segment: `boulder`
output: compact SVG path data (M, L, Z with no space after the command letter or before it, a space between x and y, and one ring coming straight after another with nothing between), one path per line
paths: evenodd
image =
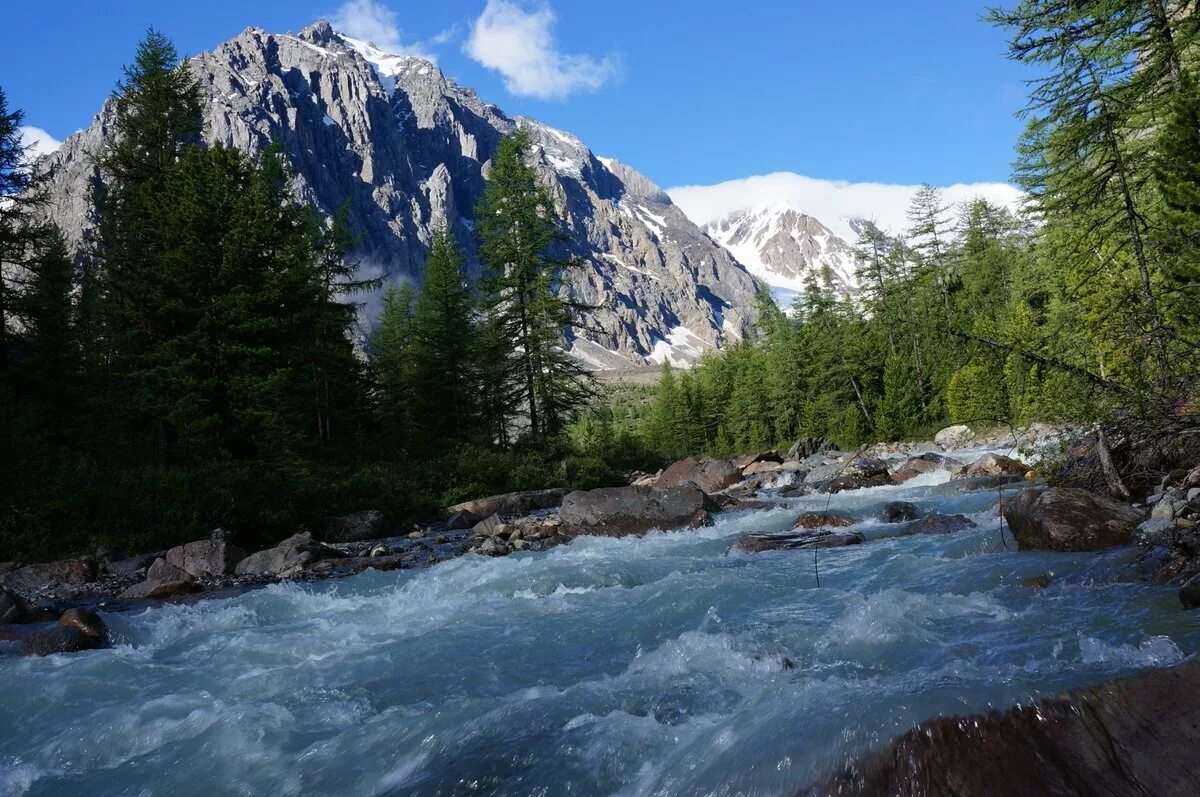
M946 450L963 447L970 440L973 435L972 429L965 425L954 425L940 430L934 437L934 441L937 445Z
M885 505L882 511L882 519L884 523L891 524L915 520L920 517L920 511L917 506L909 502L895 501Z
M1138 545L1145 547L1168 547L1173 544L1176 533L1175 523L1165 520L1152 518L1143 522L1136 527L1133 534L1134 540Z
M39 629L24 639L21 649L21 656L44 656L65 653L72 653L95 649L102 646L103 640L88 635L76 628L53 627L46 629Z
M109 630L105 622L92 610L85 608L71 608L64 612L57 622L59 627L76 629L87 636L98 640L102 643L107 642Z
M0 574L0 585L18 592L30 593L49 586L66 583L73 584L94 582L98 576L97 562L91 557L78 558L46 563L28 564Z
M1200 660L1191 659L1171 669L1149 669L1137 675L1004 711L969 717L941 717L919 724L882 750L849 767L812 793L845 797L939 795L978 797L997 795L1200 795L1200 767L1196 767L1196 751L1200 745Z
M382 512L375 510L366 510L339 516L325 517L322 527L321 538L328 542L343 543L360 542L382 538L388 535L389 527Z
M974 477L961 479L937 485L931 489L931 495L939 496L972 492L982 490L998 490L1004 487L1023 482L1023 477L1012 475Z
M670 465L656 480L653 486L662 489L690 481L706 493L717 492L735 484L742 479L742 473L728 461L719 459L701 459L688 458Z
M935 452L927 452L904 460L892 469L892 480L896 483L903 483L922 474L931 472L941 469L952 470L961 467L962 463L957 460Z
M985 455L972 463L965 472L966 477L995 476L1009 475L1014 476L1022 476L1030 470L1027 465L1019 461L993 453Z
M1057 487L1042 490L1026 489L1002 505L1003 515L1021 549L1064 551L1088 551L1130 543L1135 529L1144 518L1144 511L1082 489Z
M731 548L749 553L755 553L772 550L809 550L817 548L830 548L841 547L863 543L866 538L859 532L823 529L821 530L776 534L750 535L739 539Z
M756 464L781 464L783 459L778 451L773 450L765 452L744 455L732 458L730 462L732 466L740 470L745 474L747 469Z
M902 530L903 535L932 534L947 534L970 528L974 528L978 525L963 515L947 515L935 513L908 524Z
M694 484L683 483L662 489L633 486L609 488L573 492L567 495L562 504L560 515L564 533L571 537L586 534L612 536L622 536L644 533L653 529L692 528L711 523L710 511L716 511L716 506L702 490Z
M166 562L193 576L211 575L228 575L234 572L237 564L246 557L245 551L225 541L211 540L196 541L170 549L163 555Z
M858 457L838 467L836 473L819 487L819 491L832 494L852 490L889 485L893 483L886 464L882 460L866 457ZM811 472L805 483L812 483Z
M562 487L542 490L515 492L467 501L447 508L447 514L451 515L458 512L467 512L479 518L485 518L493 514L505 516L522 516L534 511L557 508L562 504L564 498L570 491Z
M800 439L790 447L785 456L785 460L792 461L802 460L808 457L826 453L836 448L828 440L822 437L808 437Z
M107 563L106 568L109 573L127 577L132 577L145 570L156 560L164 556L165 552L153 553L135 556Z
M154 561L148 569L145 580L126 589L117 597L126 600L163 599L203 591L203 587L192 574L168 562L163 557Z
M815 511L805 513L799 516L793 525L792 529L801 529L812 530L822 528L838 528L847 527L859 522L859 519L847 513L835 511L819 512Z
M4 588L0 587L0 625L26 622L30 613L29 607L25 600L19 595Z
M451 514L443 523L443 528L450 531L470 529L481 522L481 518L477 515L471 512L461 510Z
M744 476L752 476L762 474L774 474L783 471L783 463L767 461L759 461L751 464L741 471Z
M305 532L286 539L275 547L251 554L237 564L236 573L240 575L252 574L277 576L293 574L316 562L323 560L345 558L345 554L333 548L323 545L315 540L311 533Z

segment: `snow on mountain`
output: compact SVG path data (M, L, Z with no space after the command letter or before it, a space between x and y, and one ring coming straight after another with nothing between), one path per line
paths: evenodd
M706 225L705 230L712 239L726 248L753 274L768 284L779 302L787 307L798 292L802 294L806 282L814 276L819 280L826 272L839 294L853 294L856 288L854 250L849 243L815 218L785 202L772 202L737 211Z

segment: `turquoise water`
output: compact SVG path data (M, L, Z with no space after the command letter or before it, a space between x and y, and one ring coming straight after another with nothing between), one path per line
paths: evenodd
M812 552L725 553L741 534L786 529L801 511L825 508L826 498L790 500L775 510L722 516L712 528L626 539L583 539L550 551L492 559L468 556L421 571L365 574L341 581L267 587L235 598L106 617L118 641L114 649L42 659L0 658L0 795L102 795L793 794L929 716L1002 707L1146 667L1170 665L1200 648L1196 617L1180 611L1174 589L1136 583L1131 548L1100 554L1039 554L1006 549L995 512L996 493L932 497L930 485L859 490L833 497L832 507L863 515L867 544L819 552L820 588L815 585ZM952 535L898 538L871 517L896 498L973 517L981 528ZM1050 588L1033 591L1020 582L1039 573L1052 575Z

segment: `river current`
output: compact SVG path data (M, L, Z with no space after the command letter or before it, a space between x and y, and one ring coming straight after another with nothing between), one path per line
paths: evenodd
M493 559L470 555L423 570L365 574L337 581L277 585L225 599L105 616L117 643L110 649L68 656L0 659L0 795L523 795L795 795L925 718L1002 708L1142 669L1171 665L1200 648L1200 626L1179 607L1174 587L1140 584L1132 567L1135 548L1083 554L1020 553L996 516L997 493L936 494L948 474L934 472L904 486L860 490L833 496L829 507L860 515L866 544L818 552L818 588L812 551L726 552L746 532L786 531L800 512L826 508L827 496L784 500L773 510L721 515L712 527L623 539L584 538L552 550ZM902 537L878 519L885 502L911 500L924 510L968 514L979 528L952 534ZM1040 590L1023 582L1044 574L1050 585Z

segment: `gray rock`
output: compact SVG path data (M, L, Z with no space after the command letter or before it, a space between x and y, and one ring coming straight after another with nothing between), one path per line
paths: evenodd
M740 481L742 476L741 472L728 461L719 459L700 459L688 458L672 464L655 480L654 487L664 488L689 482L694 484L707 493L717 492L733 485Z
M941 430L935 435L934 442L943 449L948 450L964 446L970 439L973 435L972 429L965 425L954 425Z
M974 461L965 471L966 477L995 476L1023 476L1029 469L1027 465L1019 461L996 454L987 454Z
M903 528L902 534L906 535L929 534L947 534L978 526L974 522L962 515L947 515L935 513L908 524Z
M154 561L147 570L145 580L126 589L118 597L125 600L161 599L203 591L203 587L194 576L181 568L167 562L165 558L159 558Z
M4 586L18 592L31 593L43 588L61 584L77 584L94 582L98 575L98 567L96 562L91 556L78 559L70 559L47 563L28 564L0 574L0 586Z
M346 554L316 542L311 533L302 533L289 538L273 548L257 552L248 556L237 565L236 571L238 575L252 574L280 576L278 575L289 574L321 560L344 558Z
M1173 542L1176 531L1174 524L1170 521L1157 518L1153 518L1138 525L1134 531L1133 536L1135 542L1144 547L1170 546Z
M127 577L132 577L145 570L156 560L164 556L165 551L135 556L125 559L107 562L106 568L109 573Z
M168 550L164 557L168 563L194 576L209 575L227 575L233 573L238 562L246 557L246 552L226 541L209 539L192 542Z
M571 492L564 500L559 514L566 536L577 536L583 534L610 536L621 536L644 533L653 529L670 529L706 525L711 522L709 512L715 507L704 492L693 484L679 484L663 489L632 486Z
M1020 547L1025 549L1065 551L1086 551L1127 544L1132 540L1134 530L1145 517L1144 511L1085 490L1074 488L1049 488L1044 490L1026 489L1002 505L1003 515Z
M322 531L322 539L328 542L343 543L360 542L377 539L387 536L388 528L384 515L376 510L365 510L346 515L325 518Z
M485 185L484 175L500 138L520 128L531 134L531 162L564 217L568 236L561 255L581 258L586 266L571 273L563 292L594 310L567 341L582 359L596 368L646 364L660 342L677 343L676 356L687 357L745 336L753 323L756 280L723 248L708 237L652 182L626 165L595 156L579 139L530 119L510 117L446 77L435 64L413 57L394 57L384 67L378 53L351 45L323 21L292 35L251 29L188 61L205 92L204 139L257 154L273 141L282 145L296 173L294 194L329 215L348 205L348 226L361 237L353 258L397 280L421 277L433 229L445 225L464 249L471 274L480 272L472 213ZM46 161L53 173L48 211L64 230L69 248L76 248L91 226L89 181L97 174L89 153L103 152L115 129L117 106L110 99L87 129L70 137Z
M810 550L816 548L833 548L861 544L866 540L861 532L829 529L793 533L749 535L738 540L731 548L750 553L755 553L771 550Z
M447 508L447 514L465 512L486 520L490 515L499 515L507 517L522 516L534 511L553 509L559 507L570 490L559 488L541 490L516 492L470 500Z

